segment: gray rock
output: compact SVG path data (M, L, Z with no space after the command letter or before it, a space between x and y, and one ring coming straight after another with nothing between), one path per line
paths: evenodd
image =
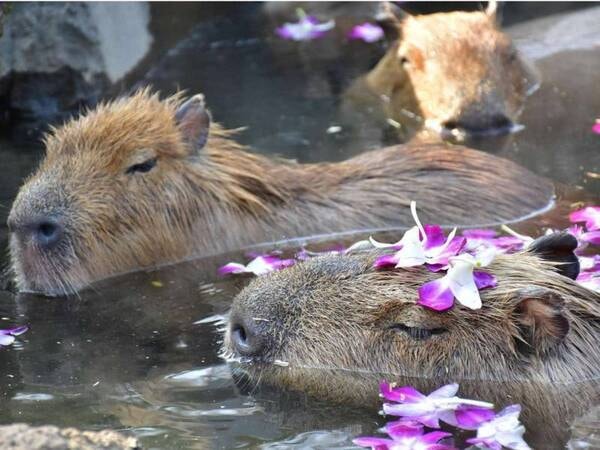
M0 41L0 106L11 115L10 119L31 119L43 122L56 120L66 113L78 110L81 106L94 104L110 85L118 81L136 66L150 48L152 40L148 27L150 17L149 4L128 2L114 3L51 2L47 3L15 3L10 12L4 19L4 31Z
M5 450L69 450L73 449L82 450L130 450L141 449L135 438L125 436L114 431L106 430L96 432L88 431L81 431L74 428L60 428L53 426L32 427L25 424L14 424L10 425L0 426L0 449Z

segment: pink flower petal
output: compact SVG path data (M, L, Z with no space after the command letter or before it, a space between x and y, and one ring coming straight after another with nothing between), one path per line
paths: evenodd
M238 263L233 263L233 262L225 265L219 268L218 271L219 275L233 274L244 273L246 272L246 266L243 265Z
M474 280L478 290L489 288L493 288L498 285L496 277L492 274L482 271L474 271L473 274Z
M592 127L592 132L593 132L600 135L600 123L598 120Z
M468 230L463 230L461 234L465 237L469 239L490 239L496 237L498 233L492 229L466 229Z
M404 423L400 423L392 426L386 426L385 429L386 433L396 441L401 439L415 437L423 435L423 426L411 426Z
M439 278L441 279L434 280L424 284L418 289L419 297L418 304L436 311L444 311L450 309L454 303L454 296L446 283L444 278Z
M426 224L423 226L425 233L425 238L426 238L424 246L426 250L434 247L438 247L442 246L445 242L446 238L442 229L439 225L434 225ZM421 240L423 240L423 236L419 233Z
M580 239L585 242L588 243L595 245L600 245L600 230L595 230L597 231L592 231L586 232L581 234Z
M588 231L595 231L600 229L600 207L596 206L589 206L582 209L572 212L569 216L570 221L576 223L581 222L585 222L585 225Z
M396 254L392 254L394 255L385 255L378 257L375 261L373 265L373 267L378 269L392 266L391 267L395 266L398 262L398 260Z
M373 437L360 437L351 441L356 445L362 447L369 447L375 450L386 450L395 443L390 439L381 438Z
M387 382L382 382L380 385L380 392L383 398L388 400L397 402L402 403L415 403L427 397L412 387L409 386L397 387L392 388Z
M432 431L434 432L427 433L422 436L420 440L424 443L433 444L437 443L441 440L448 437L452 436L452 434L447 432L439 431Z
M360 25L354 26L348 35L349 39L360 39L366 42L371 43L375 42L383 38L384 34L383 30L380 26L366 22Z
M494 418L496 413L491 409L466 406L460 406L455 412L457 426L466 430L474 430L478 428L481 423L486 422Z

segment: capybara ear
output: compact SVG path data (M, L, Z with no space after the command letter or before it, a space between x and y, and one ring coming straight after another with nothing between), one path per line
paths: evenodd
M520 333L517 343L517 347L521 353L528 354L533 352L543 354L561 342L569 332L570 327L568 319L564 316L564 301L558 294L541 289L523 292L514 312Z
M387 41L395 41L400 38L401 30L401 19L407 16L408 14L402 10L396 5L390 2L382 2L378 4L374 17L378 25L383 29Z
M580 269L579 261L574 252L578 245L578 241L572 234L563 231L550 234L539 238L532 242L528 248L529 251L534 253L546 260L560 263L557 267L557 271L561 274L572 279L576 279L579 273Z
M178 108L175 114L175 119L182 134L184 140L188 145L192 153L198 153L204 146L208 138L211 119L210 114L206 108L203 94L197 94L186 101Z

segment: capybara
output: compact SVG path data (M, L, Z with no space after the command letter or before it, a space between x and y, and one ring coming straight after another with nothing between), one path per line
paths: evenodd
M436 145L393 147L364 154L340 163L301 164L269 158L251 153L231 139L232 132L211 123L202 96L195 96L183 103L181 95L162 101L144 89L131 97L105 104L51 132L46 138L47 155L36 172L26 182L18 194L8 220L12 264L18 288L57 295L76 291L93 281L127 271L179 261L193 256L212 254L255 243L314 234L378 227L405 226L411 223L409 200L418 200L424 218L437 217L444 225L487 224L513 220L545 208L553 202L553 184L506 160L465 148Z
M391 27L399 34L378 64L369 72L355 81L345 93L342 107L345 114L377 111L379 120L392 119L401 124L401 130L408 138L421 128L443 136L503 134L513 129L528 93L537 83L535 72L519 55L508 36L497 28L494 1L486 11L466 12L460 11L420 15L403 14L402 19L396 19L389 7L384 20L392 20Z
M380 252L372 251L351 255L318 257L253 280L234 300L224 344L225 355L241 358L239 367L254 380L333 401L359 405L379 406L378 387L380 380L412 385L427 393L448 382L460 382L462 398L477 398L495 403L499 407L509 402L522 404L526 424L549 442L535 448L554 448L553 437L557 445L566 441L566 424L589 405L600 402L600 295L585 288L570 278L577 275L579 267L573 252L577 245L576 239L565 232L538 239L525 252L498 256L486 270L497 277L498 287L480 291L483 307L476 311L457 304L447 312L436 312L416 304L418 287L441 276L422 267L385 270L373 269L373 262ZM532 445L537 438L534 433L529 435Z

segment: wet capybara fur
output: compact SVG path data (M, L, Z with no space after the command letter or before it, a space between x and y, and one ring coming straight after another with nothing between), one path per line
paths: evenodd
M347 114L374 109L382 114L381 120L391 118L403 125L399 130L408 138L422 127L444 137L454 136L458 132L470 135L504 134L510 131L517 120L528 94L537 84L536 72L520 57L509 36L499 30L496 22L494 2L487 11L468 12L458 11L413 16L405 13L398 19L389 8L382 19L386 27L397 35L384 56L370 72L355 81L344 95L343 111Z
M522 403L525 422L530 428L530 445L537 441L535 431L541 432L540 439L557 439L557 445L565 442L567 422L591 405L600 401L600 296L570 279L578 274L578 263L572 252L577 245L576 239L566 233L538 239L526 252L498 256L486 270L497 276L498 287L481 291L483 306L480 310L471 310L458 304L446 312L436 312L416 304L418 287L441 276L422 267L406 269L376 270L373 266L378 250L351 255L319 257L253 280L234 300L224 344L224 354L242 359L238 367L253 381L293 391L305 392L314 397L354 405L381 405L377 387L381 380L411 385L427 393L448 382L460 382L460 396L493 402L499 407L512 403ZM556 448L547 442L539 448Z
M46 156L37 171L22 185L9 216L11 261L19 289L58 295L77 291L93 281L116 274L243 247L255 243L323 233L411 224L409 200L418 200L424 219L436 217L444 224L464 225L497 223L513 220L546 208L553 200L553 184L506 160L465 148L441 145L399 146L370 152L340 163L299 164L253 154L230 138L234 134L211 122L201 95L184 101L180 94L163 101L147 90L103 105L53 131L46 138Z

